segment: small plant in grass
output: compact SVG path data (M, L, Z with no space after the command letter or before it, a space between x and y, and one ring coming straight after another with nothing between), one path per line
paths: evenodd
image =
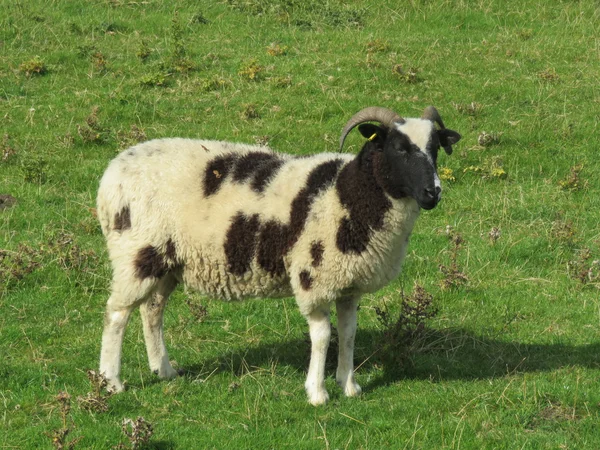
M125 148L147 140L147 136L144 130L137 125L133 123L130 127L129 131L119 130L116 136L119 148Z
M99 71L100 72L105 72L107 69L107 61L103 53L99 51L95 51L91 56L91 60L95 70Z
M20 243L16 251L12 251L4 249L0 249L0 280L4 280L0 285L3 289L7 290L11 288L14 282L22 279L27 275L35 271L41 265L42 253L39 249Z
M264 73L265 69L254 58L243 65L238 72L238 75L247 81L261 81L264 77Z
M458 112L465 115L473 117L480 115L484 108L482 104L476 102L472 102L468 104L462 104L454 103L453 105Z
M17 199L11 195L9 194L0 194L0 211L10 208L16 204L17 203ZM0 254L0 262L1 260L1 252Z
M287 46L280 46L282 45L275 43L271 43L267 48L267 53L271 56L283 56L287 54L288 48Z
M52 441L53 447L58 450L69 450L75 448L76 444L84 437L79 437L70 441L67 440L70 433L73 431L72 424L69 424L69 415L71 410L70 395L65 392L61 392L54 398L58 404L62 422L62 427L53 431L50 433L45 433Z
M162 71L157 71L157 72L145 74L139 80L140 85L148 87L164 87L168 85L169 79L168 81L169 74Z
M250 120L259 119L260 117L260 113L256 104L247 104L242 107L244 108L243 109L241 115L242 119L246 120Z
M214 76L214 77L201 80L200 83L200 89L205 92L209 92L214 91L221 90L232 84L231 81L226 79L219 76Z
M456 181L456 179L453 173L453 170L449 168L445 167L441 167L438 172L439 172L439 178L444 181L452 182Z
M405 67L400 64L395 64L392 69L393 75L402 82L409 84L414 84L421 81L418 75L419 69L415 67Z
M494 179L501 180L506 179L508 175L503 166L502 158L498 156L494 156L486 160L485 160L481 166L477 166L471 165L463 169L463 174L475 174L479 176L484 179Z
M548 68L538 73L538 77L543 81L549 83L555 83L557 82L561 79L554 68Z
M4 134L2 141L0 145L0 160L3 162L7 162L12 159L18 153L15 149L10 143L10 137L8 134Z
M567 220L558 219L552 222L550 233L552 240L565 245L569 246L573 246L577 241L576 230L572 221Z
M559 181L559 185L563 190L572 191L577 191L584 187L585 187L586 183L581 181L580 176L583 169L583 164L579 164L571 167L569 175L563 179Z
M135 420L128 418L123 419L121 430L128 439L132 450L143 449L148 445L153 434L153 427L147 420L140 416ZM119 450L123 450L127 448L124 444L118 444L115 448Z
M481 147L489 147L497 145L501 142L501 137L503 133L498 133L494 132L490 133L483 131L478 135L477 142Z
M49 161L44 155L36 154L31 154L21 159L20 167L23 178L26 182L38 184L44 184L47 180L48 175L47 170L49 165Z
M78 125L78 134L84 143L106 143L110 138L110 130L101 125L98 115L100 110L98 106L94 106L90 114L86 119L84 124Z
M270 80L273 85L278 88L286 88L291 86L292 84L292 79L291 74L287 76L274 77L270 79Z
M578 251L575 259L567 263L567 267L570 277L579 281L584 285L591 283L597 283L600 279L600 260L596 259L592 259L592 253L589 248L585 248Z
M388 41L383 39L378 38L370 41L366 44L366 48L367 54L382 53L388 52L390 49L390 45Z
M495 226L488 232L488 237L491 243L494 244L499 240L502 234L501 229Z
M104 375L92 370L87 370L87 376L90 382L92 389L85 397L78 397L77 399L80 407L86 411L100 413L109 411L108 398L113 394L109 392L105 394L105 389L108 383L108 381Z
M151 56L152 52L152 51L148 44L145 40L142 40L139 45L136 55L140 60L144 62Z
M402 301L399 314L395 316L389 311L386 304L381 307L374 307L377 318L384 330L381 346L382 358L395 367L404 365L411 360L411 355L423 349L422 344L426 335L426 323L437 315L438 310L433 303L433 296L429 293L419 284L415 283L412 293L406 298L402 292Z
M24 74L29 77L36 75L44 75L48 73L48 69L45 63L39 56L35 56L35 57L20 64L19 69Z
M454 228L447 226L446 233L450 242L450 248L449 252L450 258L450 265L439 264L439 269L442 273L444 277L441 282L442 289L447 290L456 289L465 285L468 283L468 277L461 269L458 260L459 254L461 251L465 242L461 234L457 232Z
M178 14L176 12L173 18L171 27L172 45L172 49L170 65L176 72L184 73L195 69L195 65L191 59L187 57L187 50L184 43L183 31Z
M186 302L192 315L196 320L197 322L201 323L206 319L208 315L208 311L207 307L201 304L197 301L191 298L186 298Z
M209 21L201 12L196 12L198 13L193 14L190 20L190 23L193 24L205 25L210 23L210 19Z
M42 246L42 250L48 253L58 264L62 269L72 271L81 271L97 265L99 258L93 249L82 249L79 245L74 242L74 234L60 230L47 241L47 246Z

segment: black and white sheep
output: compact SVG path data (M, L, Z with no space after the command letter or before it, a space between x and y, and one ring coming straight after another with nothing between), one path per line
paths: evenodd
M435 166L440 146L449 154L461 135L446 128L434 107L427 108L421 119L403 119L391 110L372 106L357 113L344 127L340 141L340 149L348 133L356 126L368 140L357 156L332 152L302 158L276 153L265 147L204 140L164 139L150 141L125 150L110 163L99 185L98 213L113 269L112 292L107 304L101 350L100 369L116 392L124 389L120 376L123 335L133 309L140 307L150 368L161 378L172 378L177 374L170 364L163 336L163 313L168 297L180 282L209 296L229 300L253 297L295 297L302 314L308 319L312 347L306 387L310 403L317 405L329 400L324 381L325 360L330 338L330 305L335 301L338 317L339 351L336 378L348 397L362 392L354 377L353 360L357 304L361 294L376 291L398 276L413 226L421 208L432 209L440 201L441 189Z

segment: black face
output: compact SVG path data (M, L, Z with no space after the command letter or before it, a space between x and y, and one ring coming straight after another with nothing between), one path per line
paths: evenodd
M434 148L428 144L429 156L422 151L403 134L393 129L389 134L384 147L384 160L390 171L390 195L396 198L407 197L414 198L420 207L427 210L434 208L441 199L441 188L435 165L439 146Z
M404 134L395 129L389 131L373 125L366 125L359 131L364 135L369 134L371 141L383 155L381 171L381 183L388 194L395 198L411 197L415 199L420 207L427 210L433 209L441 199L441 187L436 168L437 157L440 146L440 139L437 131L433 130L427 141L424 152Z

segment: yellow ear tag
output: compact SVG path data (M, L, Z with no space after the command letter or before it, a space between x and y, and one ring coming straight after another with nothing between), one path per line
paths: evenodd
M377 137L377 133L375 133L367 139L370 141L372 141Z

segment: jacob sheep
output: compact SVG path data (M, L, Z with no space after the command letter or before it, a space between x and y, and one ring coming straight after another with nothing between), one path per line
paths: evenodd
M311 404L318 405L329 400L324 381L325 360L330 338L330 305L335 301L338 317L339 351L336 379L347 396L357 396L362 390L354 379L353 360L357 305L361 294L376 291L398 276L413 226L421 209L433 209L441 198L441 187L435 166L440 146L449 154L461 135L445 127L435 107L426 108L422 118L404 119L386 108L370 107L355 114L344 127L340 141L340 150L348 133L355 127L368 139L358 155L330 153L299 157L276 153L265 147L204 140L164 139L149 141L122 152L109 165L100 183L97 209L113 270L112 291L106 307L100 366L112 389L121 392L120 370L123 336L132 310L140 307L150 369L161 378L173 378L176 374L169 361L163 335L163 312L170 293L182 282L206 295L228 300L252 297L295 297L301 312L308 320L311 343L311 357L305 387Z

